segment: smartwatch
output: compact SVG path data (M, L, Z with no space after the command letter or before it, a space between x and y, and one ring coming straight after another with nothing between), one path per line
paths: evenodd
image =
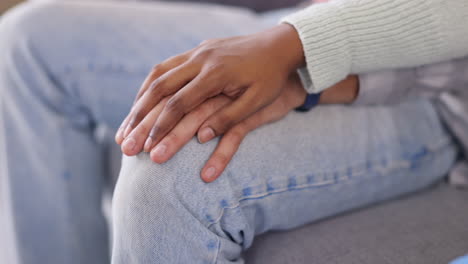
M309 111L313 108L318 105L320 98L320 97L322 93L318 93L316 94L307 94L304 104L296 108L295 110L299 112L305 112Z

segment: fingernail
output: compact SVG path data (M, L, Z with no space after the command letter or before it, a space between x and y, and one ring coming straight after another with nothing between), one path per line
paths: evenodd
M161 158L165 155L167 148L167 146L163 144L161 145L156 146L156 147L154 151L154 155L157 157Z
M214 179L216 173L216 169L214 167L210 167L205 171L204 176L205 180L209 180L210 181Z
M150 137L149 136L145 142L144 147L144 151L146 152L150 152L153 142L152 138Z
M125 138L131 133L132 129L130 125L128 125L125 130L123 137Z
M204 127L198 134L198 139L200 143L204 143L210 140L215 137L215 134L213 129L209 127Z
M133 138L127 138L124 143L123 148L130 151L133 151L136 145L136 140Z

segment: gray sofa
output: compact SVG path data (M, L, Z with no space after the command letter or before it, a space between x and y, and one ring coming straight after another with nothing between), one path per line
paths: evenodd
M444 182L430 189L405 197L346 214L338 216L291 231L270 233L257 238L255 244L246 254L247 263L264 264L306 263L317 264L433 264L447 263L457 257L468 253L468 191L454 188Z

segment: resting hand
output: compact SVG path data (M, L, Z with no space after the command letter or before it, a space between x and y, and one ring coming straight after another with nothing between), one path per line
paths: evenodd
M263 125L280 120L284 117L292 110L303 104L306 95L299 78L297 74L293 74L288 80L285 88L277 99L271 104L257 112L245 120L236 125L225 133L214 152L202 170L201 177L206 182L211 182L217 179L224 170L236 152L242 141L248 133ZM320 104L343 104L352 103L357 96L359 88L358 77L353 75L324 91L320 99ZM156 150L152 155L153 161L160 162L164 162L172 156L172 154L161 159L158 158ZM168 146L171 140L168 138ZM163 139L163 143L167 139Z
M287 89L283 89L279 97L271 104L231 128L224 134L214 152L202 170L201 177L205 182L212 182L222 173L236 152L245 136L251 131L263 125L280 119L293 109L303 103L306 94L299 81L297 75L293 75L287 82ZM219 95L204 102L195 109L183 117L177 124L151 151L151 158L154 162L163 163L167 161L171 158L186 144L196 135L201 125L214 114L233 101L225 95ZM139 124L127 137L122 144L122 151L128 155L136 155L143 149L145 140L150 132L150 129L170 99L165 97Z
M144 146L145 139L147 138L152 126L165 106L169 98L164 98L144 119L128 136L123 143L120 138L116 138L118 144L122 144L122 150L125 154L130 156L135 155L141 152L144 147L147 152L151 151L151 156L152 160L158 163L163 163L171 158L186 144L190 141L197 132L202 124L212 115L231 102L233 100L226 96L220 95L206 101L184 117L161 141L156 147L151 150L148 146ZM232 128L223 136L214 152L202 171L202 179L207 182L212 182L221 174L232 158L246 135L251 131L265 124L281 119L290 111L303 103L305 98L306 94L301 85L297 74L293 74L288 80L281 94L274 102L243 121ZM351 103L356 98L359 87L357 76L351 76L332 87L324 91L320 99L321 104Z
M251 35L224 39L219 39L206 41L194 49L183 54L174 57L156 66L148 76L138 94L134 106L122 124L117 134L118 141L122 140L128 136L148 114L155 110L162 99L170 95L171 97L160 111L158 118L149 132L149 137L145 141L150 148L157 144L182 118L208 99L217 95L223 94L233 99L229 104L206 120L201 126L200 139L203 143L223 134L238 123L272 102L282 93L289 75L304 63L302 46L296 31L292 26L283 24L266 31Z

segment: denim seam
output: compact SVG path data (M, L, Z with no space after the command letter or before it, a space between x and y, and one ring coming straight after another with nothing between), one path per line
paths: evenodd
M354 170L358 167L362 168L364 166L357 166L353 167L349 167L345 169L339 169L332 172L322 173L323 176L328 174L335 175L338 173L342 175L341 176L311 184L304 184L296 185L293 187L285 187L277 189L273 191L263 192L252 195L240 197L234 205L230 206L222 207L219 216L206 227L210 229L213 225L218 224L224 215L226 210L239 208L243 201L253 200L267 197L276 194L283 193L289 191L301 190L318 187L345 181L351 178L362 176L366 174L370 170ZM377 167L372 167L373 170L383 176L395 170L411 168L412 164L419 162L433 156L434 153L439 151L452 144L452 139L445 137L440 140L429 144L424 145L420 148L428 150L428 151L419 156L414 159L400 160L394 161L384 167L383 166ZM264 187L264 185L258 185L254 187ZM353 170L351 174L347 173L351 170ZM418 154L418 151L413 154Z
M217 240L217 247L216 252L214 256L214 258L212 262L212 263L216 264L218 259L219 254L221 246L221 241L219 237L220 236L215 235L215 236Z

